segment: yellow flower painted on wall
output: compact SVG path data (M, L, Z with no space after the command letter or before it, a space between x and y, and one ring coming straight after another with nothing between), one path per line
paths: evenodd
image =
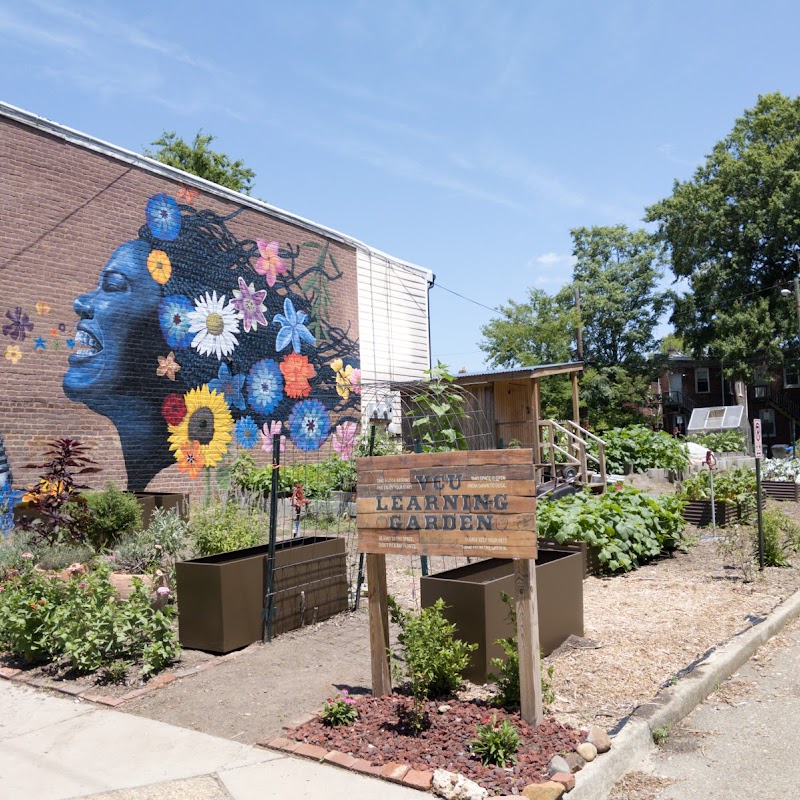
M35 305L36 310L39 315L43 316L50 312L50 308L51 308L49 304L43 301L38 301Z
M15 365L20 361L22 357L22 353L20 347L17 345L8 345L5 354L5 358Z
M148 256L147 263L148 270L152 277L158 284L163 285L170 279L172 268L170 260L167 254L161 250L152 250Z
M182 368L175 360L174 352L171 351L166 357L162 356L158 356L158 360L157 375L160 377L166 377L173 381L176 379L176 373Z
M208 385L188 391L184 396L186 414L178 425L168 425L170 449L178 462L185 455L183 446L195 442L199 443L198 453L202 458L204 467L215 467L226 453L231 440L234 424L232 416L223 394L209 390Z
M349 398L353 387L351 380L353 369L351 365L344 366L342 358L337 358L329 365L336 375L336 390L339 396L346 400Z

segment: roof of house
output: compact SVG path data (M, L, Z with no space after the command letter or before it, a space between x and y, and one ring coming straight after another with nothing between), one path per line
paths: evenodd
M96 151L106 156L135 166L162 177L198 187L203 191L271 215L286 222L297 225L323 236L364 251L374 256L386 259L403 269L422 275L431 285L436 278L431 270L387 254L357 239L315 222L286 211L260 200L219 185L177 168L169 166L148 157L104 141L11 105L0 102L0 116L34 128L83 148Z
M504 380L540 378L551 375L578 372L584 369L584 362L569 362L558 364L550 364L480 371L460 373L455 377L458 382L466 384L494 382Z

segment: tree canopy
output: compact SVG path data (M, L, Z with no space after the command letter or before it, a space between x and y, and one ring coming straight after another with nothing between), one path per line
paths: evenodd
M200 130L195 136L193 142L189 144L174 132L164 132L159 139L153 141L150 145L157 147L155 151L145 150L145 155L168 165L179 168L222 186L248 194L252 188L255 172L244 165L242 160L232 160L226 155L210 149L210 145L215 137Z
M647 209L646 220L658 224L658 235L668 249L675 277L688 280L689 290L675 301L672 323L695 354L719 357L729 377L752 379L780 364L783 351L798 344L793 304L779 295L800 269L800 100L775 93L759 97L756 105L736 121L730 134L717 143L690 181L674 183L672 195Z

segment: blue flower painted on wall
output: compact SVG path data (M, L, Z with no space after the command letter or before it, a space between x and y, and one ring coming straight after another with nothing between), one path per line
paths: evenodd
M30 320L29 315L23 312L22 307L16 307L13 311L7 310L5 316L11 321L7 324L4 324L2 328L3 335L10 337L13 340L21 342L25 340L27 333L33 331L34 325Z
M222 216L208 209L198 210L163 193L149 199L137 237L121 244L109 258L96 288L74 301L78 322L63 388L68 397L111 419L117 428L131 490L142 490L157 473L172 464L191 478L220 463L231 445L249 450L257 445L264 430L283 425L296 449L310 452L330 444L331 424L359 421L359 399L354 392L343 392L331 363L358 366L358 345L346 320L332 323L330 285L343 277L329 241L281 244L257 231L242 240L227 226L234 215Z

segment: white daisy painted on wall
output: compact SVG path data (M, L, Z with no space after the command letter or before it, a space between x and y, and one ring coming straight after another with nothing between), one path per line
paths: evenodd
M238 344L239 323L236 310L231 303L226 304L226 295L218 297L215 290L194 301L195 310L188 313L190 324L187 332L195 334L190 346L202 355L215 355L220 360L225 356L230 355Z

